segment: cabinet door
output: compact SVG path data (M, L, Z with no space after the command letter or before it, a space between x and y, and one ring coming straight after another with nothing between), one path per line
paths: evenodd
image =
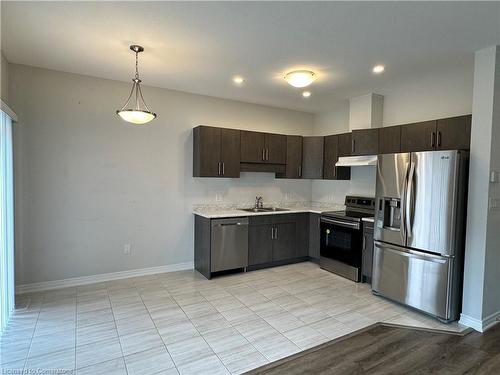
M289 223L282 223L274 225L274 237L272 255L272 261L278 261L292 259L297 257L297 249L296 222L291 222Z
M265 134L265 143L266 153L265 158L266 163L279 164L286 164L287 138L285 135L273 134Z
M467 115L465 116L461 116L437 120L437 149L440 150L469 149L470 145L471 119L471 115Z
M323 157L324 137L303 137L303 147L302 178L307 179L323 179Z
M351 155L357 156L362 155L374 155L378 154L379 133L379 129L365 129L361 130L352 130L352 146Z
M264 163L265 133L256 132L248 131L241 131L241 162L254 163Z
M296 214L296 221L297 243L297 250L296 257L307 257L309 253L309 213Z
M249 227L249 234L248 251L249 257L248 262L249 266L267 263L271 262L273 259L273 246L272 233L274 226L270 224L251 224Z
M344 133L338 135L338 156L340 157L347 156L351 156L352 147L351 134L352 133Z
M401 129L401 152L407 152L430 151L434 150L436 146L436 120L403 125Z
M392 127L379 128L379 154L397 153L401 152L401 126L390 126Z
M314 260L319 261L320 255L320 214L312 213L309 216L310 223L309 224L309 256Z
M334 135L329 136L325 136L324 141L324 150L323 173L323 179L337 179L337 168L335 164L338 160L338 136Z
M365 228L363 232L363 241L362 264L362 271L363 281L371 283L372 273L373 254L374 248L374 235L373 228Z
M221 168L220 163L221 137L221 128L203 126L199 126L193 129L193 177L220 177Z
M296 179L301 178L302 174L302 136L287 136L286 139L287 146L286 151L286 167L285 178Z
M240 131L231 129L221 129L221 159L222 165L221 172L224 177L239 177L240 173Z

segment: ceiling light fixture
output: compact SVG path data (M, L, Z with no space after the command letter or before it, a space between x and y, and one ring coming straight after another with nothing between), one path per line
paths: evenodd
M295 70L297 71L292 71L286 74L284 78L291 86L300 88L308 86L317 78L314 72L306 70Z
M385 66L383 65L377 65L373 67L373 73L378 74L382 73L385 69Z
M141 81L139 77L138 68L138 54L144 51L144 47L137 45L131 45L130 48L135 54L135 76L132 80L133 84L130 94L126 102L121 109L115 112L125 121L135 124L141 125L149 122L156 118L156 114L149 110L143 97L140 85ZM135 107L131 108L127 108L133 96L135 97ZM142 105L143 109L141 109L140 101L142 101Z
M236 76L233 78L233 82L236 84L240 85L244 83L244 78L240 76Z
M303 97L307 98L311 96L311 92L309 91L304 91L302 94Z

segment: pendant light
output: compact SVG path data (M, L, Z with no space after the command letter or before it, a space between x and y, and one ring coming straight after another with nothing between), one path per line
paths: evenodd
M135 67L136 71L135 76L132 80L133 84L130 94L126 102L121 109L116 111L117 115L121 117L125 121L139 125L145 124L156 118L156 114L148 109L143 97L140 85L141 81L139 77L138 68L138 54L144 51L144 47L137 45L131 45L130 48L135 54ZM127 108L133 96L135 97L135 107L131 108ZM142 102L142 110L141 107L141 100Z

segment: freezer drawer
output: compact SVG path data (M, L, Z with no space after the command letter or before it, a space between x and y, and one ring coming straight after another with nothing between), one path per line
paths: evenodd
M211 264L210 271L214 272L248 267L248 218L242 218L220 219L211 221Z
M422 253L383 243L375 242L373 264L373 271L372 288L375 293L388 298L423 311L444 320L453 320L457 317L452 316L451 307L452 296L451 283L451 273L454 259Z

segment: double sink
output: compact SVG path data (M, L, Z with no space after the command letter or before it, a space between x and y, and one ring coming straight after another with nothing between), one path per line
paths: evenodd
M270 207L268 208L260 207L262 208L249 208L241 209L242 211L258 213L259 212L272 212L289 211L290 209L274 207Z

